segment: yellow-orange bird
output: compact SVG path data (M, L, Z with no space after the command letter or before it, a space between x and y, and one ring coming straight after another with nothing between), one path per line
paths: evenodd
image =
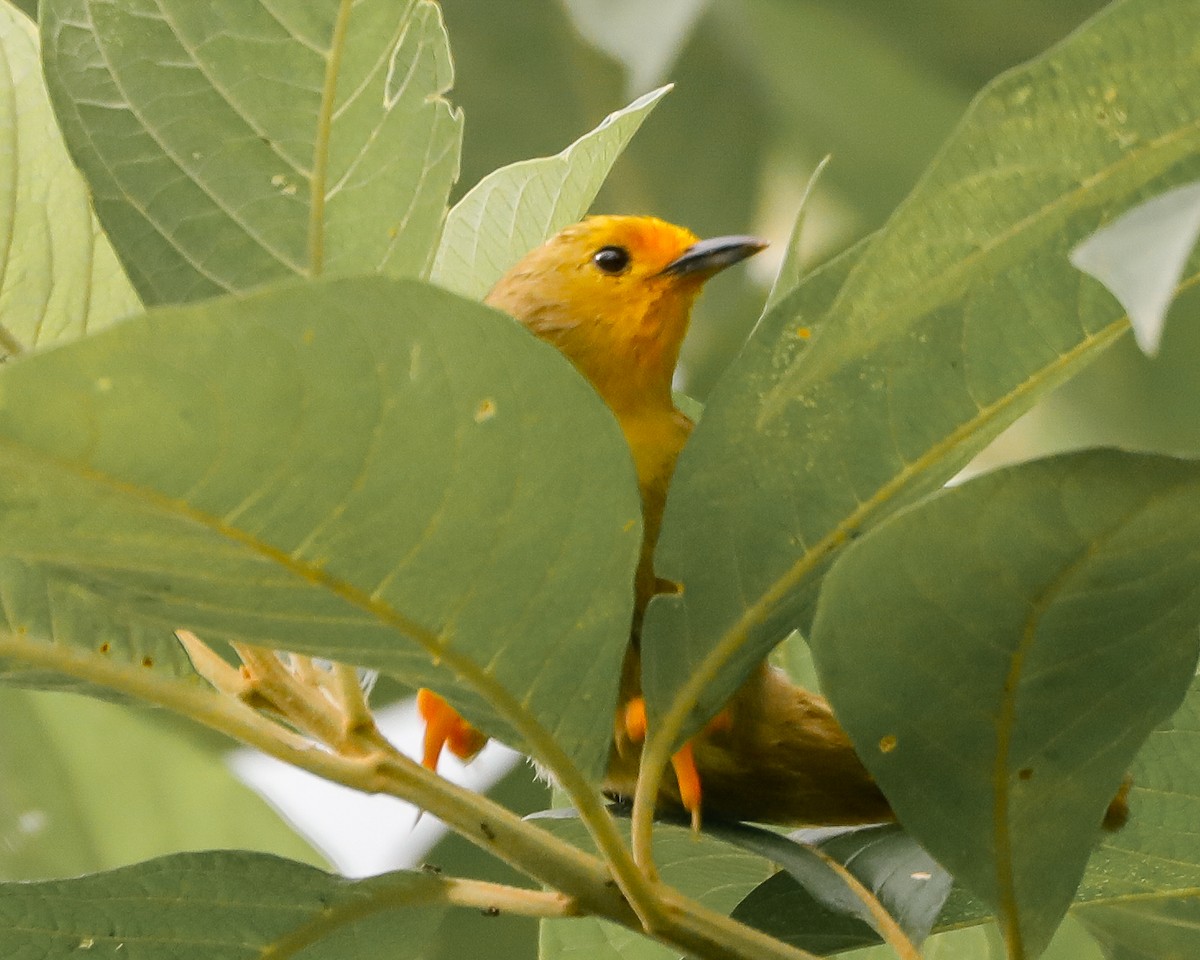
M707 279L762 249L766 245L751 236L732 236L702 240L684 228L650 217L596 216L569 227L526 255L495 286L484 302L505 311L562 352L592 384L619 421L636 466L644 514L644 540L636 578L636 602L606 785L610 793L629 796L633 791L645 722L640 690L640 626L647 604L655 593L672 586L655 579L653 559L669 482L693 423L672 403L672 380L694 301ZM664 777L662 802L685 807L697 821L702 792L704 809L731 818L781 823L847 824L891 820L894 815L823 698L794 685L782 672L764 664L749 677L714 723L674 757L675 783ZM427 725L424 763L434 768L443 745L467 759L486 741L438 696L424 689L417 698ZM1109 818L1123 821L1123 797L1114 802Z

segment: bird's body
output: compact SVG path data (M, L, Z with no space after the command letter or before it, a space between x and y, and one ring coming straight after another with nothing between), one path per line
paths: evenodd
M673 587L655 578L653 559L669 485L677 457L688 439L693 423L672 403L672 380L694 301L705 281L721 269L758 251L764 245L749 236L701 241L689 231L652 217L594 217L568 228L528 254L497 283L485 302L509 313L539 337L556 346L590 382L618 419L636 467L644 514L644 538L638 570L630 646L623 673L606 789L616 795L633 795L641 747L629 707L642 705L640 686L640 631L645 608L654 594ZM665 778L660 801L690 809L696 822L702 787L704 809L730 818L789 824L851 824L892 820L893 813L825 701L764 663L750 675L709 730L699 734L675 760L676 781ZM426 763L434 765L443 740L462 756L483 742L445 703L423 691L428 699ZM1123 822L1125 800L1119 794L1109 813L1113 823Z
M691 421L673 405L671 382L693 303L707 277L701 270L675 276L661 272L699 241L691 231L648 217L594 217L568 228L528 254L497 283L484 302L511 314L540 338L556 346L590 382L617 418L633 456L643 503L644 537L637 578L635 633L655 586L652 558L674 464L693 427ZM627 262L613 273L594 262L601 250L611 252L613 268L624 255Z
M703 241L683 228L649 217L594 217L569 227L528 254L499 281L484 301L512 315L536 335L557 347L591 383L618 419L636 467L644 519L630 647L624 667L606 789L621 796L633 793L640 753L640 738L625 721L627 705L640 703L640 633L643 614L653 594L671 586L655 578L653 560L669 484L679 454L692 431L692 422L673 403L672 380L694 301L706 280L724 267L758 251L764 245L749 236ZM677 780L664 785L663 801L697 810L701 783L705 808L732 817L780 822L863 822L889 818L889 809L823 699L793 685L783 674L765 666L756 671L727 707L721 727L698 737L688 748L699 769L699 784L685 762L676 764ZM454 737L478 749L448 707L426 694L428 728L455 732L447 741L457 751ZM427 750L426 761L436 763L436 751Z

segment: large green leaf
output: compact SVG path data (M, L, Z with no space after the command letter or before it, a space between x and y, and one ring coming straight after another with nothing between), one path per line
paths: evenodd
M882 941L874 929L874 919L860 898L815 851L843 865L881 902L913 942L920 943L929 933L951 887L951 877L902 829L893 824L846 830L807 830L785 837L763 830L740 826L726 838L778 861L785 869L758 887L738 905L732 916L803 949L824 954Z
M0 884L0 924L8 957L44 960L74 960L80 956L129 957L138 960L256 960L268 956L294 956L302 949L305 960L369 960L383 955L400 960L424 957L424 944L443 912L435 902L443 883L439 878L419 873L393 873L354 883L308 866L266 855L241 852L212 852L177 855L73 880Z
M72 876L112 868L185 849L247 848L319 863L321 859L252 791L236 780L221 756L199 747L126 707L66 694L0 689L0 824L0 879L13 880Z
M6 4L0 7L0 182L5 183L0 199L0 359L68 339L105 326L119 316L138 310L138 301L92 214L85 185L69 159L53 117L41 73L36 30L27 18Z
M680 459L666 512L656 565L661 575L683 584L681 595L656 599L648 612L642 676L653 718L670 715L666 731L688 733L716 710L774 643L810 617L819 575L847 540L946 480L1042 393L1073 374L1127 329L1127 320L1097 284L1082 284L1066 253L1115 211L1200 173L1200 75L1191 38L1200 28L1200 8L1189 0L1123 0L1044 57L1002 78L985 91L917 189L856 259L836 294L827 273L812 278L766 318L707 404L704 417ZM801 333L821 321L805 350Z
M1200 839L1195 828L1200 812L1200 679L1194 681L1185 703L1168 724L1152 733L1132 769L1131 818L1125 829L1106 838L1089 865L1079 894L1086 901L1076 908L1076 914L1107 948L1114 960L1195 956L1200 950Z
M1066 456L1000 471L942 494L895 517L854 544L826 578L811 640L822 683L863 760L885 790L902 823L961 881L996 909L1015 956L1035 955L1045 946L1075 893L1109 800L1146 735L1177 708L1194 673L1200 642L1200 519L1193 508L1200 493L1200 463L1100 451Z
M265 0L213 5L180 0L48 0L40 6L48 86L71 151L92 187L96 209L135 285L148 303L176 302L255 287L271 280L326 271L419 274L429 265L458 163L461 119L442 97L453 81L448 46L437 5L427 0L325 0L281 7Z
M660 88L639 98L625 108L608 116L600 125L555 156L518 162L496 170L483 179L450 211L431 274L432 281L465 296L480 298L522 255L586 213L619 154L669 88Z
M1173 948L1181 958L1195 954L1199 940L1186 918L1196 901L1197 880L1200 876L1200 844L1194 827L1200 812L1200 679L1195 679L1184 702L1173 718L1150 735L1131 768L1130 819L1120 831L1107 833L1091 857L1070 914L1044 956L1074 960L1094 954L1083 946L1080 933L1065 928L1084 926L1096 933L1114 956L1162 960ZM778 935L805 936L814 932L802 909L805 899L779 874L762 885L741 904L734 915L749 921L759 920ZM959 887L955 887L935 926L935 935L989 923L994 911ZM922 952L927 957L942 956L938 943L944 936L933 936ZM879 954L863 950L864 960L890 956L882 946ZM979 956L992 956L986 949ZM958 959L958 951L947 955Z
M1200 846L1194 826L1200 813L1200 682L1197 678L1174 718L1151 734L1131 767L1130 820L1120 831L1107 833L1090 859L1070 914L1043 957L1068 960L1094 956L1084 947L1080 932L1065 928L1085 926L1107 944L1113 956L1162 960L1173 947L1181 958L1195 954L1199 940L1186 918L1196 901L1197 880L1200 876ZM776 875L757 888L736 910L734 916L803 945L803 938L821 934L822 928L811 923L811 898L785 874ZM922 951L925 957L947 956L959 960L959 948L939 947L947 932L979 927L993 919L993 911L957 886ZM869 960L893 957L888 947L849 954ZM904 864L895 862L894 879L904 881ZM993 955L986 948L977 955L984 959ZM863 935L861 925L852 929L855 936Z
M632 607L632 574L640 545L639 503L629 455L613 416L563 358L503 315L418 282L364 279L291 284L259 295L152 313L83 341L0 368L0 541L6 554L99 596L114 616L132 608L142 620L193 628L206 638L236 639L369 665L439 690L484 728L534 752L546 752L551 735L588 774L599 775L608 754L613 700ZM0 635L0 655L20 656L32 639ZM89 644L71 655L99 655Z

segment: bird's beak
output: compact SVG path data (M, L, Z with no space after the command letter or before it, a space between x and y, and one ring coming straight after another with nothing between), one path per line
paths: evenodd
M677 258L660 271L660 275L680 276L697 274L707 277L764 249L768 243L751 236L738 235L713 238L697 242L686 250Z

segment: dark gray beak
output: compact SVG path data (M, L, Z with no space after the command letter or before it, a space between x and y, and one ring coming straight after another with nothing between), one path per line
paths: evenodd
M767 245L763 240L750 236L737 235L720 237L700 241L690 247L680 256L660 271L660 275L680 276L694 274L711 275L764 249Z

